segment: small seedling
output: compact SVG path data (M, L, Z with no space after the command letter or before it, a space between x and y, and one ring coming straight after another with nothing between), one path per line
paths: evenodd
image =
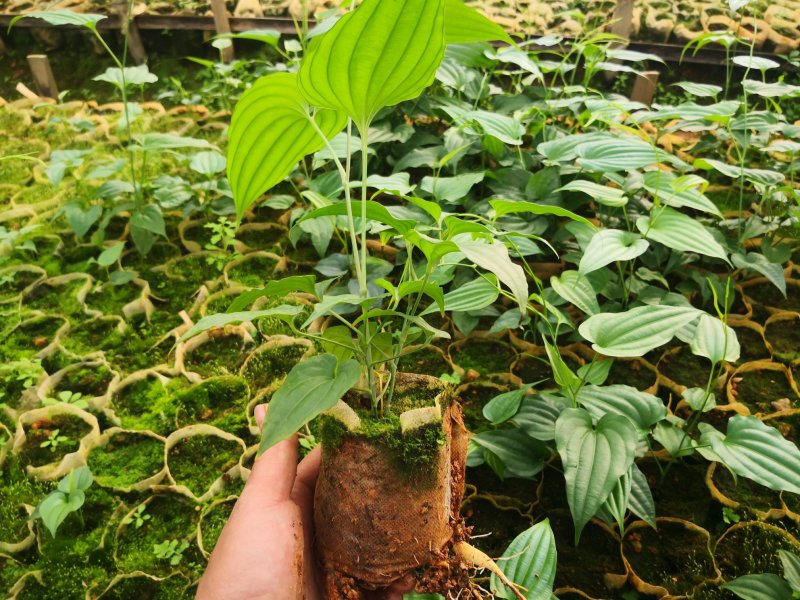
M459 375L455 373L450 374L446 373L442 373L439 378L444 382L453 385L458 385L461 383L461 379Z
M66 404L70 404L78 408L85 410L89 408L88 400L79 392L63 391L58 393L57 398L49 397L43 400L42 404L46 406L62 403Z
M206 250L214 253L206 257L206 263L220 270L229 260L233 260L241 256L234 248L235 236L237 228L236 223L224 217L220 217L216 222L211 222L203 225L213 233L209 241L205 246Z
M154 545L154 552L157 558L164 560L169 560L170 565L175 566L179 564L182 560L184 551L188 548L189 544L185 541L181 542L177 540L165 540L164 542Z
M47 440L43 441L40 445L41 448L50 448L50 451L54 453L59 445L64 444L70 441L68 437L60 435L60 430L56 429L51 432Z
M57 489L44 498L39 504L32 515L31 519L41 519L54 538L59 527L70 513L76 512L83 506L85 499L85 491L92 485L93 477L89 468L84 466L73 470L59 482Z
M124 525L128 525L135 524L135 528L138 529L142 527L146 522L152 518L151 515L146 514L146 504L140 504L134 513L124 519L123 522Z
M733 524L738 523L741 519L740 515L733 509L729 507L723 507L722 511L722 515L723 521L727 524Z

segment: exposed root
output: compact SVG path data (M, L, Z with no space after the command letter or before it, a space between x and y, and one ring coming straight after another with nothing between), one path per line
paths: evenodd
M510 581L495 562L486 554L464 541L459 541L454 544L453 549L457 557L466 563L480 570L487 569L498 577L502 583L512 590L518 600L526 600L525 596L519 591L521 587Z

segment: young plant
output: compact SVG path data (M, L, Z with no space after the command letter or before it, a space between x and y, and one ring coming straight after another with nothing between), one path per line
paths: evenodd
M136 529L140 529L148 521L152 518L151 515L146 514L146 510L147 506L142 502L132 514L123 520L123 525L129 525L134 524Z
M46 398L41 402L45 406L55 405L60 403L69 404L81 409L86 410L90 407L87 400L80 392L73 392L66 390L58 393L55 398L51 397ZM66 440L62 438L62 442Z
M93 477L89 468L84 466L74 469L60 481L56 490L52 492L39 503L31 517L33 519L41 519L46 528L50 531L51 535L55 538L57 530L70 513L79 511L85 500L85 493L93 482Z
M205 246L205 250L213 253L206 257L206 263L221 270L227 262L242 257L235 249L235 238L237 230L236 223L225 217L221 217L215 222L206 223L204 227L213 233L209 241Z
M40 443L40 448L49 448L52 453L56 452L57 448L61 445L66 443L71 440L66 436L61 435L59 429L55 429L49 434L48 439Z
M737 578L723 584L721 588L731 592L743 600L795 600L800 598L800 555L786 550L779 550L778 554L782 564L784 577L782 578L772 573L749 574Z
M180 564L183 558L183 553L189 546L188 542L173 539L171 540L166 540L159 544L154 544L154 554L159 559L169 561L169 564L173 566Z

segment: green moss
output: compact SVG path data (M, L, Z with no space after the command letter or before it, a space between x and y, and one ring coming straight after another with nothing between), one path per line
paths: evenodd
M452 368L445 358L437 351L429 347L405 356L398 362L398 370L405 372L410 372L438 377L445 373L450 373Z
M260 256L247 258L237 265L228 271L228 276L231 281L236 282L249 287L259 287L263 286L265 282L273 278L277 260L268 257Z
M11 459L0 472L0 541L9 542L20 542L27 534L28 530L27 526L28 516L22 504L36 505L45 494L45 486L29 479L24 472L23 467L16 459Z
M175 277L197 288L204 282L218 278L221 274L219 270L214 266L207 263L204 256L188 255L179 259L172 263L171 270Z
M54 392L69 391L80 393L85 396L92 397L101 396L105 394L109 385L113 378L113 374L107 366L103 365L93 365L73 369L66 373L56 386Z
M108 600L129 600L133 598L140 600L184 600L193 596L187 592L188 583L181 575L173 575L162 581L156 581L150 578L141 576L128 578L120 581L102 597Z
M398 394L392 405L392 412L380 417L373 415L369 410L357 409L361 422L359 429L353 432L348 431L339 420L324 415L320 421L320 438L326 451L334 451L349 438L363 439L368 440L383 450L396 467L399 473L421 483L428 483L435 470L435 466L441 446L446 443L442 423L430 423L403 434L401 430L399 414L411 408L431 405L433 398L439 390L430 388L424 385L411 386Z
M98 483L103 486L123 488L128 487L158 473L164 467L164 446L162 442L149 436L124 433L119 433L111 438L107 446L94 448L89 456L88 464Z
M196 348L186 355L185 364L187 369L198 373L206 377L237 374L246 358L249 344L239 335L231 334L212 338Z
M6 360L20 360L32 357L48 344L52 343L53 339L58 331L67 322L61 317L38 317L21 324L5 336L0 347L0 355Z
M245 380L240 377L218 377L208 379L187 389L177 392L174 397L174 403L177 408L178 424L182 426L198 422L204 422L240 437L249 436L248 425L246 415L246 408L249 397L249 389Z
M504 343L487 340L475 339L466 343L456 352L452 356L454 363L466 370L472 369L483 375L509 372L511 365L518 356L513 348Z
M215 547L223 528L227 522L234 507L234 502L223 502L213 506L203 518L201 527L203 540L203 545L206 552L212 552Z
M23 290L41 277L41 273L25 270L20 270L5 274L0 274L0 300L5 300L14 298L20 294ZM10 275L10 280L5 279Z
M242 451L241 447L237 442L210 435L196 435L181 440L169 451L168 460L169 469L177 484L186 486L197 496L204 494L212 484L227 471L238 463Z
M124 429L150 430L163 435L167 435L176 428L175 417L176 409L169 389L179 389L183 384L181 379L171 380L166 388L156 376L151 376L127 386L114 395L112 402L113 409L120 418Z
M25 307L31 310L38 310L67 316L71 319L78 319L84 314L84 306L78 301L77 294L86 284L85 279L77 279L62 285L54 285L44 282L36 286L27 292L23 300Z
M754 521L728 533L717 545L715 551L715 556L718 566L726 579L730 579L752 573L768 573L782 574L782 566L777 551L783 549L800 553L800 548L792 544L782 532L786 533L786 527L780 523L772 526ZM795 524L788 533L797 537L798 529Z
M92 309L100 311L103 315L123 315L122 310L124 306L136 300L141 296L142 289L133 283L129 283L121 286L105 286L86 296L87 306Z
M256 352L251 355L244 369L243 374L253 390L263 389L284 378L309 348L298 344L265 349Z

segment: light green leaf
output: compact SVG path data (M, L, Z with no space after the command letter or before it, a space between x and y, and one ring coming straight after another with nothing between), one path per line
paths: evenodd
M413 229L416 224L414 220L400 219L395 218L387 209L384 205L374 201L366 201L366 208L367 218L388 226L403 234ZM343 216L347 214L347 208L344 202L339 203L326 206L310 211L303 215L299 222L320 217L335 216Z
M703 255L721 259L728 262L726 251L708 230L699 221L666 206L660 209L654 209L650 217L640 217L636 222L637 229L649 240L655 241L675 250L686 252L693 252Z
M383 191L401 196L405 196L411 192L415 186L410 183L410 174L403 172L388 176L372 175L368 175L367 182L367 187L380 191ZM361 181L351 181L351 187L359 189L362 183Z
M315 106L341 111L351 117L363 135L378 111L385 107L415 98L432 83L445 51L445 0L396 0L389 2L378 0L364 0L359 7L343 16L318 42L304 58L298 73L298 84L309 103Z
M652 195L657 198L663 203L676 208L689 207L721 218L722 214L716 205L707 197L693 187L681 188L681 178L677 178L674 174L664 171L656 170L645 172L643 187ZM704 179L699 181L706 183Z
M309 115L309 108L297 85L297 74L276 73L260 78L241 98L235 107L229 132L228 161L228 176L233 192L237 213L241 217L260 195L285 179L297 163L305 156L324 148L325 142L319 136ZM347 121L344 113L321 109L313 116L314 122L327 139L331 139L345 127Z
M624 535L624 521L630 497L632 484L630 468L617 482L603 505L600 509L599 513L603 519L610 523L612 518L617 524L621 535ZM606 516L610 517L609 519L603 518ZM631 465L631 470L634 466L635 465Z
M190 148L209 149L214 149L213 145L205 140L165 133L146 133L134 137L135 144L134 148L148 153L178 149Z
M679 87L690 94L697 97L711 97L716 98L723 89L722 87L710 84L703 84L685 81L672 84L675 86Z
M133 67L126 67L122 69L115 67L108 67L105 72L93 78L94 81L102 81L110 83L120 89L124 86L137 85L144 85L148 83L154 83L158 81L158 77L154 74L150 72L146 64Z
M776 171L763 169L743 168L725 163L714 159L704 159L697 159L694 163L695 169L715 170L733 179L743 178L750 182L765 186L775 186L783 184L786 179L784 174Z
M225 170L227 164L226 157L215 151L195 153L190 160L189 167L194 171L203 175L210 176L221 172Z
M288 374L286 380L272 396L263 430L259 454L292 435L308 422L332 407L358 382L361 370L358 362L354 360L347 360L339 364L335 356L328 354L321 354L297 363Z
M241 32L222 34L216 37L219 39L243 39L257 41L267 44L276 48L280 39L281 33L275 30L269 29L253 29Z
M111 246L105 250L98 256L97 263L103 267L108 267L116 263L119 258L120 257L125 246L124 241Z
M445 310L449 312L463 312L476 311L491 305L497 300L499 293L497 278L491 274L485 277L479 277L446 293L443 298ZM422 314L435 312L433 306Z
M731 256L734 265L739 268L753 270L768 278L771 283L776 286L785 298L787 294L785 274L781 264L770 262L763 254L757 253L750 253L744 254L736 253Z
M764 57L756 56L752 56L748 54L743 54L732 57L731 61L735 64L739 66L764 72L764 71L781 67L780 63ZM742 4L742 0L733 0L741 4Z
M755 417L736 415L729 420L726 436L714 431L706 431L701 438L701 444L709 445L731 471L740 476L745 477L776 491L788 491L800 495L800 451L795 444L784 438L777 429L768 426Z
M649 247L649 242L637 234L623 230L611 229L602 229L592 237L579 263L579 274L586 275L614 262L631 260L643 254Z
M526 600L551 600L557 565L557 553L554 535L548 520L545 519L522 533L515 538L497 562L507 579L518 586ZM492 573L490 585L491 590L497 598L516 599L514 592L504 585L496 575Z
M484 179L484 172L478 172L476 173L465 173L451 177L434 177L428 176L424 177L420 183L420 189L433 195L437 200L450 203L455 203L467 196L472 187Z
M85 13L79 13L68 10L56 10L52 11L39 11L16 16L11 21L9 25L9 29L22 18L35 18L43 20L52 25L65 25L82 26L92 30L96 30L96 24L107 17L105 15Z
M538 215L551 215L569 218L574 221L581 222L594 228L593 224L585 218L574 213L566 209L556 206L545 205L527 201L499 200L490 200L490 204L494 210L496 219L509 214L528 213Z
M523 268L512 261L505 245L495 240L489 243L481 240L471 240L468 234L463 234L453 240L464 255L477 266L494 274L500 282L508 287L517 303L522 314L527 314L528 290L528 283Z
M582 311L590 316L599 313L600 309L595 292L588 278L582 275L578 271L570 270L562 273L559 277L555 276L551 276L550 283L554 291L560 296L577 307Z
M242 293L231 303L226 312L231 313L241 312L252 304L258 299L263 297L270 298L281 298L291 293L301 292L316 296L316 288L315 290L316 278L313 274L303 276L292 276L277 280L269 281L263 288L250 290Z
M719 319L707 314L702 314L696 327L690 347L693 354L708 358L714 364L721 361L736 362L740 355L740 347L736 333L732 328L726 325Z
M511 39L501 26L486 17L475 9L464 4L462 0L445 0L445 39L447 44L463 44L475 42L498 40L513 43Z
M779 82L767 83L755 80L746 79L742 81L742 86L747 93L764 97L775 98L792 97L796 97L800 96L800 86L790 84L783 82Z
M623 190L585 180L574 180L555 191L577 191L582 192L588 195L601 205L616 207L624 206L628 201Z
M583 409L569 408L563 412L556 423L556 445L562 460L567 490L567 498L575 525L575 544L579 541L582 530L591 518L596 514L620 479L633 464L636 443L639 436L630 420L618 415L605 415L594 428L591 415Z
M658 147L654 147L640 139L628 136L624 137L606 136L606 139L583 143L577 146L576 150L579 164L588 171L605 173L611 171L624 171L638 169L658 163L681 163L681 161Z
M789 584L776 575L769 573L753 574L743 576L726 583L722 584L721 588L728 590L744 600L791 600L792 596L792 590Z
M258 311L249 311L215 314L204 317L178 340L180 342L187 340L203 332L211 329L223 327L226 325L252 321L260 318L271 317L284 317L287 319L293 318L303 310L302 306L290 305L282 305L274 308Z
M784 577L790 585L795 593L800 592L800 556L797 554L786 550L778 550L778 554L781 560L784 571Z
M667 410L660 398L626 385L614 385L604 386L586 385L581 388L576 397L577 402L585 408L595 419L599 419L608 414L622 415L632 422L642 432L648 432L653 425L667 417Z
M701 312L694 308L656 305L640 306L621 313L603 313L591 317L580 325L579 332L583 337L593 343L593 348L601 354L618 357L635 357L644 355L651 350L669 342L681 328L697 318Z
M553 394L537 394L533 396L525 396L518 411L510 421L533 438L543 442L555 440L555 424L562 411L571 406L570 400Z
M713 392L709 393L708 394L704 388L695 387L686 389L681 393L688 405L695 411L707 412L716 407L716 399Z
M608 377L611 369L614 363L614 359L609 358L600 360L595 359L591 362L584 365L579 368L576 373L581 379L590 384L599 386L604 384Z

